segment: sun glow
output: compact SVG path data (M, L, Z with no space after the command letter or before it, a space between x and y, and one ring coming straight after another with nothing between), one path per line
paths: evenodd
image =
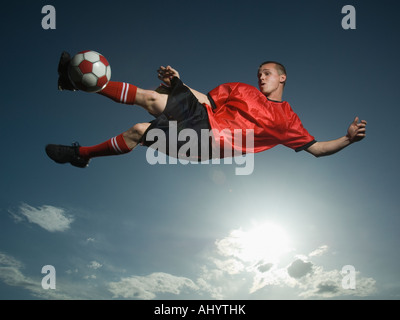
M274 264L278 262L280 257L291 250L289 237L283 228L275 224L267 222L269 223L260 224L247 231L245 231L241 228L231 232L229 237L223 239L217 242L217 245L221 253L226 256L234 256L242 261L250 264L269 263Z

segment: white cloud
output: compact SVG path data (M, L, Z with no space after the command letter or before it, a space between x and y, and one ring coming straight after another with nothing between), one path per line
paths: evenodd
M232 258L222 259L210 258L212 261L217 267L217 269L221 270L228 273L229 274L237 274L245 270L244 264L240 261L236 259Z
M111 293L113 293L114 297L145 299L146 300L155 298L157 293L170 293L178 295L182 290L186 289L197 290L198 286L191 280L187 278L174 276L166 273L159 272L157 273L153 273L147 276L135 276L124 278L117 282L113 282L109 283L108 288Z
M40 207L36 208L24 203L20 207L18 213L14 213L10 212L16 222L20 222L25 218L30 222L38 225L46 230L50 232L54 232L58 231L62 232L68 230L71 224L74 220L72 216L66 214L64 209L48 205L44 205Z
M11 267L18 269L22 267L22 265L19 261L14 258L10 256L0 252L0 266L4 266Z
M78 273L78 269L76 268L73 270L69 269L65 271L66 273L67 274L72 275L70 274Z
M333 270L327 271L321 266L310 260L312 257L321 256L328 251L328 245L322 245L311 252L308 256L303 254L295 254L292 250L288 250L289 246L281 246L279 251L271 251L271 243L276 244L277 242L265 236L260 231L255 238L254 229L248 230L239 229L231 231L227 237L216 241L214 250L207 259L210 263L202 267L202 273L196 282L201 289L211 294L213 298L224 299L230 299L241 294L246 290L250 295L269 286L278 286L283 288L292 289L291 294L306 298L322 297L327 298L347 296L351 295L362 297L372 295L375 290L375 279L363 277L358 271L355 290L343 288L342 283L343 276L340 270ZM291 262L283 265L283 260Z
M29 291L32 295L47 299L93 299L97 297L104 299L116 298L133 299L154 299L162 295L175 295L179 298L184 298L186 294L215 299L259 298L270 297L276 287L287 291L288 297L293 298L297 297L307 299L344 297L348 296L361 297L371 296L375 290L375 280L364 276L356 269L356 289L347 289L342 286L343 275L340 270L325 270L321 264L324 259L319 258L314 261L312 257L324 255L327 251L327 246L320 246L307 255L302 254L292 251L284 251L284 255L274 255L280 259L271 260L270 242L265 236L261 242L246 234L250 231L240 229L231 232L220 240L215 241L211 251L203 255L203 263L199 265L198 272L190 278L177 276L161 272L140 276L135 275L124 277L122 272L107 265L103 267L101 263L95 260L85 262L78 267L80 271L86 268L87 274L76 277L78 269L73 267L63 272L68 281L62 281L62 273L57 273L61 279L60 286L57 277L57 290L43 290L41 286L42 274L32 277L23 274L23 264L13 257L0 252L0 280L8 285L20 287ZM107 272L112 272L112 279L118 279L113 282L107 281ZM103 268L102 274L95 274L99 268ZM257 250L253 251L253 246L255 242ZM89 280L81 282L82 278ZM267 250L263 251L264 247L263 242ZM252 249L247 253L248 248Z
M328 246L327 245L323 245L319 247L313 251L309 254L310 257L315 256L320 256L325 253L328 249Z
M298 287L302 288L302 292L298 295L302 297L309 298L318 297L329 298L345 296L352 296L365 297L375 293L375 285L376 281L374 279L361 276L360 272L356 272L356 288L352 289L344 288L342 285L343 276L339 270L334 270L326 271L321 267L316 267L312 275L299 280L297 284Z
M201 266L201 273L199 277L196 281L196 283L199 287L200 292L204 292L209 294L213 299L223 299L224 295L223 296L223 291L224 291L222 287L217 284L224 276L222 271L217 269L213 269L209 270L206 266Z
M306 262L300 259L296 259L298 260L293 261L287 269L289 276L296 279L301 278L313 272L313 264L310 262Z
M90 268L95 270L101 268L102 266L103 265L96 261L91 261L91 263L87 266Z
M10 286L14 286L23 288L30 292L34 296L41 298L48 299L70 299L70 297L64 293L59 290L46 290L42 288L41 282L42 278L40 277L36 279L28 277L23 274L21 270L23 267L22 263L17 260L11 256L0 252L0 280L6 284Z

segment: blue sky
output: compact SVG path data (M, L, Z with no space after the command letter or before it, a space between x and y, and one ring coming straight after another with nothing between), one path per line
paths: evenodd
M21 1L10 4L1 12L2 63L0 129L2 138L0 212L0 299L398 299L400 294L399 217L397 127L399 92L397 85L400 23L397 16L399 6L393 1L198 1L107 1ZM350 122L357 116L368 121L367 138L330 157L316 159L307 153L296 153L282 146L255 155L254 173L247 176L235 175L235 164L150 165L146 160L146 149L142 147L125 156L94 159L88 168L82 170L68 165L57 165L47 158L43 148L49 143L93 145L119 134L138 122L150 121L151 117L138 107L121 105L96 94L57 91L57 64L61 51L67 50L73 54L89 48L105 55L111 63L113 80L129 82L150 90L158 85L156 70L161 65L170 65L177 69L186 85L206 93L221 83L237 81L257 85L257 65L266 60L280 60L287 68L288 80L284 95L311 134L321 141L334 139L344 135ZM56 30L44 30L41 25L43 5L52 4L56 10ZM343 6L349 4L356 8L356 30L344 30L341 25ZM41 269L50 264L56 269L56 289L43 290ZM354 266L356 289L343 288L342 267Z

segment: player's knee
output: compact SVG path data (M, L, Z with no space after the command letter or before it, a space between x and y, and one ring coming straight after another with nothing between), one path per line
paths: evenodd
M157 116L163 112L166 106L168 95L165 94L161 94L155 91L149 90L148 90L146 94L146 103L145 103L147 111L151 113L152 115Z
M148 127L149 127L150 123L140 123L136 124L124 133L124 137L133 141L137 142L141 139Z
M133 128L133 129L136 133L138 135L143 136L143 135L150 125L150 123L140 123L136 124Z
M162 94L159 93L153 90L146 90L138 88L137 91L135 103L141 106L154 116L157 116L162 113L165 108L168 97L168 95Z

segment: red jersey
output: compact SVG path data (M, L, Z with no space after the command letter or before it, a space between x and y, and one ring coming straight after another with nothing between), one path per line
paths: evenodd
M241 148L242 153L251 152L260 152L281 144L297 151L303 150L315 143L314 139L303 126L298 116L292 109L288 102L276 102L268 99L263 93L253 86L241 83L227 83L221 85L209 92L208 96L212 106L205 105L207 110L211 129L215 129L220 132L224 130L229 130L233 138L235 129L242 129L242 142L246 141L246 129L252 129L254 133L254 149L248 150L245 145Z

